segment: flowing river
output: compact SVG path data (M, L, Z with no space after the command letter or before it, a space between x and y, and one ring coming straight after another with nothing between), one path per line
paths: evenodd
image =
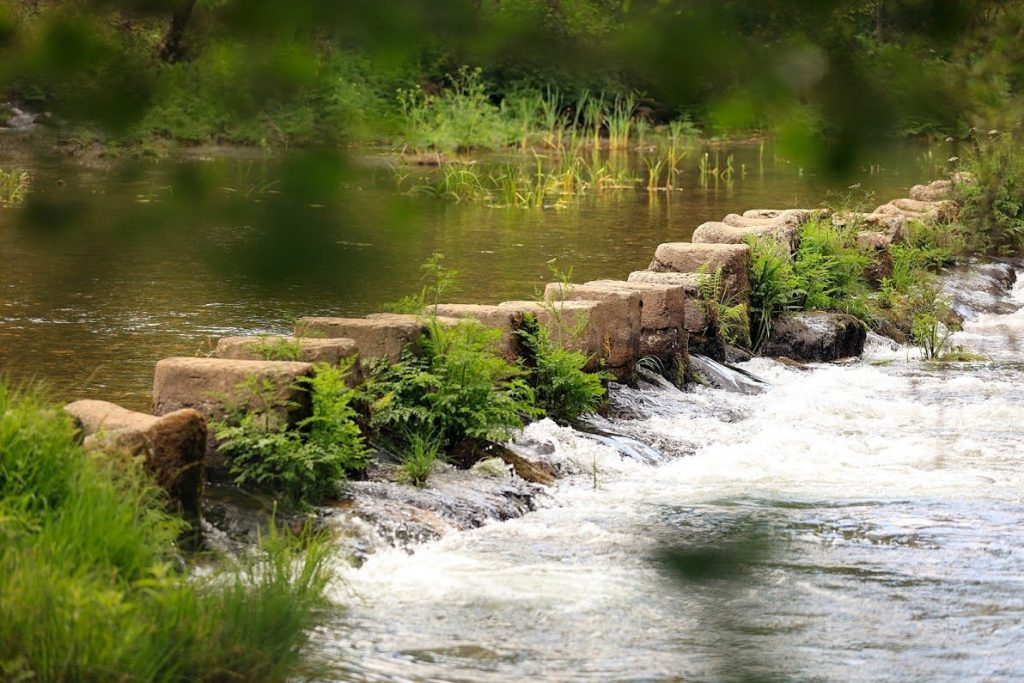
M991 362L938 366L919 361L917 352L876 338L862 360L801 370L761 358L742 366L771 383L763 394L747 395L706 388L684 393L662 389L620 390L615 403L633 419L613 418L611 429L651 445L666 457L662 463L639 462L578 432L543 421L528 428L520 443L578 475L560 481L547 507L519 519L450 535L409 552L380 551L359 568L346 570L335 599L345 608L318 636L326 657L343 665L350 679L373 681L958 680L1019 681L1024 675L1024 547L1024 373L1017 341L1024 338L1024 312L975 315L957 341L990 356ZM744 547L737 539L757 548L739 557L743 571L697 580L682 577L662 560L666 548L693 555L695 549ZM1024 305L1024 285L1007 296L1017 306Z

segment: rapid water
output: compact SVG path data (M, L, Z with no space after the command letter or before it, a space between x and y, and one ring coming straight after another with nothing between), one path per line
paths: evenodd
M757 396L704 388L686 394L662 388L620 391L616 400L633 419L611 419L611 428L659 450L664 462L626 458L611 444L546 421L530 426L520 440L574 475L560 480L547 507L516 520L451 534L414 550L379 551L359 568L346 568L334 596L341 610L316 637L322 654L341 668L340 678L371 681L941 680L1021 680L1024 674L1024 384L1018 337L1024 334L1024 312L976 315L956 341L991 358L989 362L940 366L920 362L915 351L875 340L861 361L801 370L759 358L742 366L769 383ZM683 551L729 543L748 533L768 540L737 575L698 580L682 578L659 558L667 547ZM1018 283L1009 301L1024 306L1024 285Z

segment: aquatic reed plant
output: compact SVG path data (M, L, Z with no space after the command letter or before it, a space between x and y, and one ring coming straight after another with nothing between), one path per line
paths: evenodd
M8 172L0 168L0 207L9 208L20 205L24 200L28 192L30 181L30 176L27 171L20 169L12 169Z
M636 110L636 97L632 94L625 96L616 96L612 101L603 116L608 135L608 147L612 150L619 150L628 148L634 123Z
M647 171L647 175L646 188L648 192L666 189L661 183L661 179L664 170L667 164L667 160L662 156L643 156L643 162Z

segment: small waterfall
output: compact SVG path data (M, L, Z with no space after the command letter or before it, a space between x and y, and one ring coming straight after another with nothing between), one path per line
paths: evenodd
M750 395L763 392L768 386L765 381L746 371L732 366L722 364L705 356L693 354L690 358L691 367L713 386L730 392Z

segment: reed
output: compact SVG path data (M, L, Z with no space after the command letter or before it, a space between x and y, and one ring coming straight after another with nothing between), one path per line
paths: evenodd
M24 200L27 194L30 182L30 176L27 171L20 169L12 169L9 171L0 170L0 207L9 208L20 205Z

